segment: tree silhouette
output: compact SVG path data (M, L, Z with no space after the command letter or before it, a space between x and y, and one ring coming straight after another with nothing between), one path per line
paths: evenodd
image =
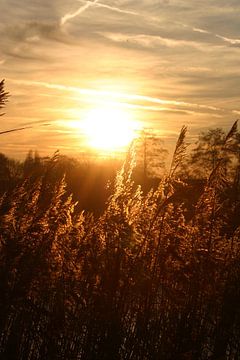
M136 163L136 167L134 170L134 176L135 180L141 183L144 191L148 189L153 185L153 179L159 179L164 173L166 169L166 159L169 152L165 149L163 141L159 135L151 129L146 129L142 131L142 132L140 137L135 141Z
M206 132L202 132L199 136L196 146L192 153L190 160L190 162L193 178L206 178L216 166L220 159L225 165L230 165L232 161L236 156L238 146L237 135L237 128L229 142L226 138L226 135L222 129L218 128L214 129L211 129ZM228 167L230 171L232 167ZM237 127L237 121L236 124Z

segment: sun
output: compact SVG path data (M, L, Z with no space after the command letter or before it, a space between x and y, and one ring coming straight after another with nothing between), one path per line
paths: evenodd
M130 144L133 139L137 137L137 132L141 126L137 122L132 119L129 113L119 108L96 108L88 111L85 117L81 123L81 127L84 134L86 138L88 143L91 147L101 151L118 151L123 150Z

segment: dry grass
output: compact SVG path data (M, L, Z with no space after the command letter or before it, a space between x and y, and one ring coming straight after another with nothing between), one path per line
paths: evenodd
M178 180L175 173L184 155L185 128L182 129L169 175L161 181L157 189L143 194L140 187L135 187L131 177L133 166L131 154L116 178L115 188L102 215L96 219L89 213L75 214L73 199L65 197L65 181L52 181L56 157L51 161L43 174L33 181L27 180L1 201L0 294L1 316L0 355L2 359L123 359L127 360L162 359L222 359L234 360L240 358L240 314L239 310L240 292L240 248L239 239L240 229L231 222L232 215L240 205L225 195L237 183L226 181L221 160L215 167L204 190L201 194L191 217L186 217L186 207L181 199L181 192L188 186ZM227 145L231 136L230 132L226 139Z

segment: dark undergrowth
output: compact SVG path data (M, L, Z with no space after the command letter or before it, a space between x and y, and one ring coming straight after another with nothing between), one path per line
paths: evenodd
M178 141L169 173L159 184L157 188L145 193L133 183L131 175L133 168L131 153L116 178L114 189L101 216L94 216L87 212L76 212L73 199L65 194L65 179L53 181L54 170L58 160L55 156L41 174L33 179L29 178L4 195L1 200L0 237L0 359L31 359L138 360L161 359L165 360L198 359L235 360L240 359L240 232L238 213L240 209L238 193L239 189L239 163L235 168L235 175L229 180L226 176L226 163L219 158L204 187L194 201L193 211L188 209L191 198L186 202L181 195L187 193L188 183L177 179L177 170L185 151L183 128ZM233 126L222 146L222 152L226 149L235 130Z

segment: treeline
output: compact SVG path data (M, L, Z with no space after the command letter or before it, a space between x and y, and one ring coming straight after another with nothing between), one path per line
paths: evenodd
M72 194L74 200L78 202L77 209L90 211L99 214L104 210L105 204L113 189L113 185L116 174L123 164L123 160L119 158L111 159L100 159L96 157L94 160L85 153L82 159L70 158L56 151L54 170L54 175L52 175L52 181L60 180L64 175L66 183L66 191L68 195ZM229 145L223 149L226 133L220 128L215 128L201 133L198 138L195 144L186 147L184 153L184 157L176 170L177 177L188 183L190 192L185 195L186 199L190 197L198 196L209 176L220 160L225 163L226 176L231 182L238 172L240 152L240 134L237 130ZM145 194L152 188L156 189L160 181L168 172L169 165L168 153L159 137L149 132L141 137L133 144L132 149L135 153L135 164L132 174L132 179L136 185L140 185ZM51 157L41 157L36 150L35 153L31 149L23 161L17 161L6 156L0 153L0 194L7 192L26 180L34 182L37 178L42 176L48 167Z
M66 184L66 196L72 194L74 200L78 202L77 209L90 211L99 214L103 209L112 189L112 183L117 171L121 166L122 162L118 160L93 161L87 160L78 160L60 154L56 152L53 157L40 157L37 152L30 151L23 162L7 158L4 154L0 154L0 194L11 192L17 186L27 181L33 184L48 172L49 180L54 184L59 181L64 177ZM49 174L49 167L53 162L54 158L54 169Z
M0 205L0 309L0 358L5 359L136 359L140 360L159 359L169 360L194 359L218 359L235 360L240 358L240 232L239 211L240 171L238 134L236 122L228 134L222 135L220 144L204 147L205 162L198 168L204 177L193 170L192 156L203 147L197 150L186 160L185 127L181 131L168 173L151 190L144 190L133 181L134 157L130 151L125 162L112 183L111 193L102 211L95 215L88 211L75 210L77 205L66 185L67 174L66 168L62 169L62 158L57 155L44 161L34 156L28 157L28 163L34 165L34 171L22 169L23 178L2 195Z

